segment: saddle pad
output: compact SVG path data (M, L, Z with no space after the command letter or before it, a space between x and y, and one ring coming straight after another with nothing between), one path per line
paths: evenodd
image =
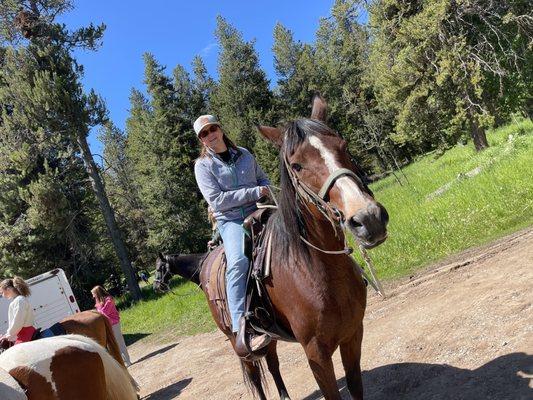
M219 322L227 328L231 328L231 320L228 306L227 306L226 283L225 275L226 269L226 260L223 246L219 246L209 254L205 261L206 274L207 280L205 287L208 299L211 302L216 306Z
M17 382L8 372L1 368L0 369L0 399L5 400L27 400L27 397L24 393L23 389L19 386Z

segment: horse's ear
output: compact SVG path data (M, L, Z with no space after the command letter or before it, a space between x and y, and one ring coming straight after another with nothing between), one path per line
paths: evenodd
M320 94L318 94L318 93L314 95L312 102L312 106L311 119L319 120L325 122L326 118L327 105L326 101L322 98Z
M159 253L159 257L158 255L159 259L161 259L163 262L165 260L165 256L160 252Z
M280 148L283 142L283 138L282 131L277 128L274 127L264 126L257 124L256 123L256 127L262 135L264 137L268 140L272 142L276 147Z

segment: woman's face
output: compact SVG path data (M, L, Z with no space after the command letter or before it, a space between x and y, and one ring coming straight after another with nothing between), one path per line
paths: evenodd
M218 125L210 125L202 130L199 134L199 138L203 145L207 146L212 150L216 152L220 152L223 147L226 148L225 144L223 140L223 133Z
M0 287L0 295L8 299L12 299L12 298L16 297L17 293L11 288L1 289Z

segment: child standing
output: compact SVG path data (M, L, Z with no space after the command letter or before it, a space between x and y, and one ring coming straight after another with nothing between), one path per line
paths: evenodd
M127 368L131 365L130 357L127 349L121 329L119 313L112 297L102 286L95 286L91 291L93 299L95 300L95 307L98 312L107 317L112 327L113 333L120 349L121 355Z

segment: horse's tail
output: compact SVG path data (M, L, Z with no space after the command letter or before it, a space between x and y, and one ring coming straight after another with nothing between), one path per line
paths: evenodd
M125 368L124 360L123 359L117 342L115 337L110 323L107 317L102 318L105 325L106 339L106 347L109 353L119 364Z
M257 390L257 386L268 388L268 383L265 374L265 369L264 364L261 359L252 362L250 361L244 361L240 358L240 362L244 383L247 388L252 394L255 399L259 394ZM246 366L247 362L253 368L255 368L257 376L254 377L252 376L253 372L248 373L248 370ZM253 380L257 380L255 384Z
M126 372L130 378L131 382L137 391L139 391L139 386L135 379L130 375L125 365L117 342L115 337L110 323L106 316L103 319L105 324L106 336L106 346L107 350L111 356L115 359Z

